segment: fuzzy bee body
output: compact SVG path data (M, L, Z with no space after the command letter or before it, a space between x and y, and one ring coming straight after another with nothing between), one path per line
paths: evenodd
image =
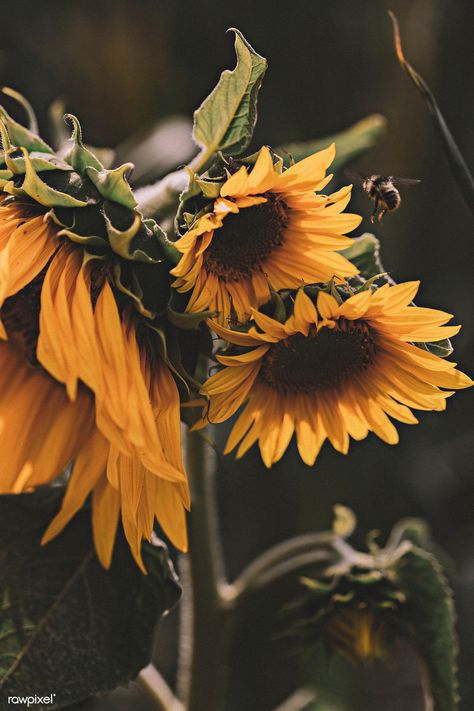
M396 210L401 206L401 197L397 185L413 185L419 183L419 180L394 178L393 176L374 175L364 178L356 174L347 172L350 178L359 185L368 194L369 198L375 202L375 206L370 219L373 224L378 212L378 221L380 222L385 214ZM379 207L381 208L379 213Z
M392 176L373 175L364 180L362 187L368 194L370 199L374 200L375 203L374 210L371 216L371 222L374 222L380 205L381 209L378 215L378 221L380 222L387 211L394 211L400 207L401 201L399 190L395 187Z

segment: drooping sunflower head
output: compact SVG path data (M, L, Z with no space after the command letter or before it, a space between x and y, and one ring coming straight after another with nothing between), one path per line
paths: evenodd
M236 348L216 357L224 368L205 382L202 392L209 400L208 412L201 423L225 421L245 404L230 434L225 451L230 453L238 444L237 457L241 457L256 441L267 468L280 459L295 432L299 452L305 463L312 466L326 438L341 453L348 453L350 437L361 441L371 430L390 445L398 442L398 433L390 418L409 424L418 422L410 408L425 410L444 410L447 397L455 390L472 384L471 379L455 369L455 365L425 350L422 344L452 337L460 327L444 325L452 315L434 309L413 307L412 301L419 287L418 281L395 285L386 284L378 289L367 285L356 294L347 288L315 287L299 290L278 319L252 309L252 323L246 332L229 329L215 322L211 325L218 335Z
M418 519L406 519L396 523L382 548L376 542L381 532L372 530L367 537L367 551L356 550L348 541L356 525L354 514L343 506L337 505L333 531L326 532L314 546L321 546L320 564L308 575L299 579L300 584L293 597L284 607L285 635L293 640L298 649L323 642L331 653L341 655L356 665L378 659L387 660L398 643L402 640L412 646L426 664L433 686L438 683L440 645L444 655L441 675L451 672L456 653L452 594L439 561L433 551L435 547L426 524ZM450 640L452 647L440 642L441 635ZM347 513L354 523L347 528ZM343 517L338 521L340 511Z
M153 220L143 220L127 180L130 164L108 171L83 143L79 123L73 116L73 147L61 158L32 131L15 122L2 107L0 127L3 148L0 169L0 343L1 376L0 409L1 493L18 492L49 482L75 461L62 509L46 533L45 541L56 535L92 493L94 534L98 556L107 567L110 563L119 513L135 559L142 566L140 550L142 538L151 538L155 515L172 541L180 548L186 549L184 506L189 506L189 494L181 455L179 397L175 382L163 358L162 335L155 315L164 309L170 288L159 241L160 230Z
M374 659L384 658L402 626L399 619L407 596L390 579L389 574L374 570L352 569L350 574L328 582L309 578L302 578L301 582L306 592L299 606L300 614L295 626L299 634L313 639L322 638L332 651L345 657L355 665Z
M177 278L173 284L179 292L190 292L187 311L215 311L218 322L225 325L231 318L243 322L249 320L252 308L257 308L270 299L270 289L296 288L302 285L328 280L334 276L344 277L356 274L357 268L337 252L351 245L351 240L343 235L360 225L361 217L343 212L350 200L351 186L345 187L332 195L315 194L326 186L333 176L325 173L335 154L335 144L281 171L282 160L274 163L270 150L265 146L261 149L252 168L233 163L225 181L198 182L205 194L215 194L215 200L199 203L200 211L189 222L189 230L174 244L183 256L172 272Z

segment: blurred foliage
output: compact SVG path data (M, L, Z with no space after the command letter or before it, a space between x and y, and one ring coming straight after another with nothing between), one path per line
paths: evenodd
M44 547L40 546L41 535L59 508L62 488L41 489L31 494L4 496L0 497L0 554L2 562L0 578L1 611L0 620L0 688L3 700L10 695L56 694L52 708L62 708L98 692L109 691L133 678L150 659L154 627L159 617L175 604L180 595L180 587L165 546L159 540L145 546L143 558L150 574L144 576L133 561L124 537L117 538L111 571L105 571L95 556L90 528L90 511L82 510L56 540Z

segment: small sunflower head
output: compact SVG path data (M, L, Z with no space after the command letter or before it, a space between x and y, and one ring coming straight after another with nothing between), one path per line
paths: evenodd
M182 257L172 273L176 278L173 285L179 292L189 294L186 311L194 312L209 309L215 312L217 321L224 323L233 318L243 323L250 318L251 310L268 301L272 289L297 288L303 284L328 280L335 274L343 277L357 274L357 268L338 252L353 243L345 234L357 227L362 218L345 212L352 189L348 186L331 195L317 194L333 177L325 172L335 156L335 146L331 145L283 171L283 161L265 146L256 154L247 159L223 163L223 175L218 165L204 177L191 176L190 189L185 193L179 218L184 219L182 235L174 245Z
M346 540L355 526L355 518L348 508L337 506L332 539L324 541L331 562L318 570L317 574L300 578L302 592L286 607L287 635L295 641L299 649L323 642L330 653L343 656L355 665L378 659L387 660L396 644L403 639L411 644L426 665L433 694L438 694L440 683L451 677L455 686L455 658L457 650L454 628L454 614L451 593L439 563L433 552L434 548L425 525L416 519L406 519L395 526L384 548L375 543L379 533L373 531L368 537L368 552L357 551Z
M310 578L301 578L301 583L305 589L304 615L306 620L312 620L316 623L314 627L305 629L308 634L320 635L330 649L355 663L360 663L370 659L383 658L398 633L399 619L403 605L406 601L405 594L399 590L392 580L389 572L356 567L349 573L324 584ZM307 624L300 618L297 628L300 632Z

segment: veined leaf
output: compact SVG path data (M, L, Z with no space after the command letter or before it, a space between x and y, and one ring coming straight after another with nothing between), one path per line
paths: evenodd
M0 572L0 698L2 707L9 695L36 694L40 696L54 694L54 703L47 708L63 708L96 693L107 691L134 678L140 669L149 662L154 628L158 617L175 603L179 596L179 585L163 543L144 547L144 558L149 574L143 575L134 562L123 537L117 538L111 570L103 570L96 557L91 538L90 511L81 510L58 538L41 548L40 541L43 531L57 511L63 489L59 487L20 495L0 496L0 554L2 561Z
M257 97L268 62L256 52L237 29L231 28L235 35L235 49L238 62L234 70L224 70L217 85L194 114L194 123L193 138L202 150L196 161L200 168L204 167L213 154L219 151L227 155L238 155L246 149L251 140L257 117Z
M410 625L409 633L427 670L431 697L433 702L433 711L457 711L458 705L457 663L458 645L455 630L455 612L453 602L453 596L439 563L435 556L415 546L407 553L399 567L397 574L401 590L405 593L407 600L404 607L404 622Z
M285 165L290 165L290 157L295 161L299 161L312 154L327 147L334 142L336 146L336 157L330 168L334 173L339 170L374 146L383 134L386 127L386 120L381 114L372 114L361 120L352 126L337 134L305 142L286 144L276 149L276 153L283 156Z
M354 243L347 249L341 252L348 260L352 261L359 270L363 279L367 280L384 272L380 257L380 242L372 233L365 233L361 236L354 239Z

